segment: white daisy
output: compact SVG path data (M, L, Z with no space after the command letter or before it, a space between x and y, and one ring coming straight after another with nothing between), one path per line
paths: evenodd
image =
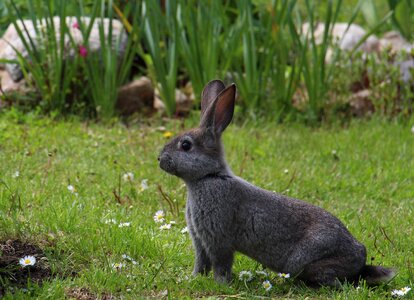
M290 278L290 274L288 273L278 273L278 276L281 278L286 278L284 279Z
M22 267L31 266L33 266L36 262L36 258L33 256L25 256L22 258L20 258L19 263Z
M165 219L164 220L165 216L164 211L160 210L156 212L153 218L156 223L163 223Z
M247 282L252 280L253 276L251 272L249 271L241 271L239 274L239 279L242 281L247 281Z
M143 191L149 188L148 183L148 179L143 179L141 182L141 186L140 190Z
M132 172L128 172L124 174L123 175L123 180L125 181L132 182L134 179L134 174Z
M170 221L169 224L174 225L177 223L174 221Z
M267 280L263 282L262 285L265 290L265 291L269 291L272 287L272 283L271 285L270 281Z
M411 289L410 287L404 287L401 289L397 290L393 290L391 293L392 296L401 297L407 294Z
M14 172L12 176L12 178L17 178L21 175L20 174L18 170Z
M131 223L132 222L123 222L125 223L121 223L117 226L121 228L124 227L130 227Z
M186 227L184 227L181 231L182 234L185 234L189 232L187 225Z
M287 174L289 173L289 170L288 169L284 169L284 173Z
M256 273L258 276L262 276L267 277L268 276L267 272L263 271L256 271Z
M67 188L71 193L75 193L76 191L75 187L72 185L68 185Z
M112 263L112 265L111 265L113 269L117 270L117 271L121 270L124 266L124 264L120 263Z
M123 254L122 257L123 258L126 260L130 261L133 265L136 265L137 263L133 258L125 254Z
M103 222L106 224L117 224L117 221L114 219L107 219Z
M160 230L167 230L171 229L171 224L165 224L160 226Z

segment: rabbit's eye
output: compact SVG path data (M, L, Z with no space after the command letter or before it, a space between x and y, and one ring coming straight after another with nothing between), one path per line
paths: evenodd
M186 151L190 150L192 145L190 141L185 140L185 142L184 140L181 144L181 148L185 151Z

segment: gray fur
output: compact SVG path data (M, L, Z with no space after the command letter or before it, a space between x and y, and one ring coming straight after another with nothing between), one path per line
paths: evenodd
M259 188L234 175L225 161L220 136L232 119L235 99L235 85L222 89L224 85L216 80L207 85L203 93L204 110L199 128L191 130L176 137L164 147L159 158L161 168L167 172L182 178L185 182L188 190L186 212L186 219L195 251L195 261L194 274L200 273L205 274L213 268L216 282L229 282L231 278L231 271L234 253L238 251L256 260L272 270L291 274L311 285L322 285L337 286L338 282L358 280L361 275L372 283L391 278L394 274L392 270L381 268L380 275L376 275L379 267L366 266L366 248L356 240L338 219L326 211L308 203ZM192 146L190 150L184 151L182 147L184 141L190 142Z

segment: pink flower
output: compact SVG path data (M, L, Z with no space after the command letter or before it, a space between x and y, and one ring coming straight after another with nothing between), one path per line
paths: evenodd
M84 46L80 45L82 46L79 46L79 55L82 57L86 57L88 54L88 49Z
M80 29L80 27L77 21L76 21L72 24L72 28L76 29Z

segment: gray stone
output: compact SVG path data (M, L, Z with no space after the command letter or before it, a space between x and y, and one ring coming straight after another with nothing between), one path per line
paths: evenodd
M24 92L28 90L28 87L26 86L26 82L25 80L21 80L17 82L14 81L11 77L9 73L5 70L0 69L0 88L1 86L0 92L0 96L15 92Z
M195 94L191 93L187 94L179 89L176 89L175 93L176 109L175 114L180 116L184 116L188 114L191 110L193 107L195 100L194 95ZM158 89L156 89L155 92L154 104L153 105L154 109L162 114L165 113L165 105L160 96ZM184 89L187 91L191 90L191 92L192 92L192 87L191 89L188 86Z
M367 33L361 26L355 24L351 24L348 28L348 23L337 23L333 25L332 32L332 40L333 44L337 45L341 50L349 51L353 50ZM370 53L378 51L379 47L379 41L377 37L371 34L357 49L366 53ZM322 43L325 29L325 24L319 22L315 27L314 31L314 35L315 41L318 45ZM310 24L305 22L302 26L302 34L309 37L310 33ZM332 60L332 49L329 48L327 54L326 61L329 62Z
M395 31L392 31L385 33L379 41L380 48L379 46L380 51L391 50L392 53L397 53L403 51L410 51L412 47L412 46L399 32Z

